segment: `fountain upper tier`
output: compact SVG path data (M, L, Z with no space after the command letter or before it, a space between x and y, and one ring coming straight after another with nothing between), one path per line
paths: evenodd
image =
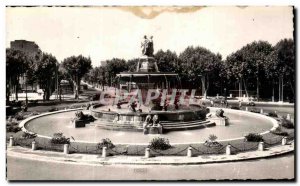
M169 72L159 72L157 64L155 58L150 56L142 56L141 58L140 56L138 63L137 62L136 72L120 72L122 73L116 75L119 79L121 84L125 81L127 85L132 83L132 82L137 84L138 88L142 89L159 88L180 88L180 81L179 77L177 73Z

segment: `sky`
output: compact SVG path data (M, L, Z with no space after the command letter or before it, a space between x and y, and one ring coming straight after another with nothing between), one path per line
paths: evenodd
M10 7L6 7L6 48L10 47L10 41L21 39L37 42L43 52L52 53L60 61L67 57L74 55L83 55L91 58L93 66L98 66L101 61L114 58L114 57L128 59L136 58L141 56L140 44L144 35L153 36L154 46L155 51L161 49L174 51L179 55L187 46L201 46L210 50L215 53L220 53L224 59L230 54L251 42L261 40L267 41L273 45L283 38L293 38L293 12L292 7L232 7L229 6L225 7L184 7L172 7L140 7L136 8L128 7L34 7L31 8L21 7L14 8Z

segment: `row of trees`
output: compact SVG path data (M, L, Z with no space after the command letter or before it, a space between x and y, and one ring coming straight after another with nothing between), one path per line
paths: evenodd
M158 50L154 55L160 71L165 72L175 72L179 74L182 82L183 88L199 88L203 95L209 95L224 94L224 91L230 90L240 96L245 93L248 96L255 96L258 98L265 98L278 97L279 102L286 98L293 99L295 96L295 60L294 41L291 39L283 39L274 46L265 41L256 41L246 45L223 60L220 54L216 54L205 48L189 46L182 52L178 56L175 52ZM113 86L116 82L116 74L123 71L135 71L138 59L127 60L115 58L107 61L107 65L93 68L84 78L87 81L94 84Z
M57 59L51 54L45 53L34 55L29 55L19 50L10 49L6 49L6 99L8 102L10 96L14 91L16 100L18 100L18 93L20 89L20 78L24 78L26 80L26 84L32 85L37 83L44 92L43 96L43 100L48 100L55 89L59 92L60 87L60 83L59 83L62 79L66 79L70 81L75 90L74 93L76 98L78 98L80 86L80 82L82 78L92 67L90 58L87 58L81 55L77 56L72 56L64 59L62 63L58 63Z
M227 77L230 81L230 86L234 82L238 82L240 88L243 85L247 95L249 90L256 90L257 98L275 96L275 86L278 87L278 100L283 101L285 95L291 99L295 98L295 93L294 89L295 85L295 54L294 43L292 39L283 39L273 46L267 42L262 41L250 43L234 53L228 56L225 61L225 65L227 73Z
M288 96L293 99L295 96L295 58L294 41L291 39L283 39L274 46L265 41L252 42L233 53L223 60L220 54L216 54L205 48L189 46L182 52L178 56L175 52L159 50L154 54L160 71L165 72L176 72L180 76L183 88L197 88L202 91L202 95L210 95L223 94L225 90L239 90L239 96L243 95L242 88L247 95L255 96L264 98L277 97L281 101ZM18 99L17 93L20 87L19 82L20 78L25 75L28 84L38 83L44 91L44 100L48 100L55 89L60 90L60 80L65 79L69 80L73 86L75 98L78 98L80 87L81 78L91 83L103 86L115 86L117 82L116 75L123 71L135 71L137 65L138 59L127 60L115 58L106 61L108 65L92 68L91 63L91 59L81 55L68 57L59 63L53 55L46 53L34 56L29 56L21 51L10 49L6 49L6 99L8 100L12 92L16 92L16 99Z

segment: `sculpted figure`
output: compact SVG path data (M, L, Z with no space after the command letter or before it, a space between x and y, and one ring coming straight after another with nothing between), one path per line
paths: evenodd
M150 37L150 40L148 39L146 35L145 34L144 39L141 44L142 52L143 55L149 56L153 56L154 49L153 44L153 36Z
M147 115L145 120L143 124L143 128L145 129L146 128L150 125L151 119L151 115Z
M146 55L147 53L147 52L149 41L147 38L146 34L144 37L144 39L141 44L142 52L143 55Z
M149 41L148 46L147 54L145 55L149 56L153 56L154 51L153 36L151 36Z
M158 126L159 124L159 122L158 115L154 115L152 121L153 119L153 124L154 126Z

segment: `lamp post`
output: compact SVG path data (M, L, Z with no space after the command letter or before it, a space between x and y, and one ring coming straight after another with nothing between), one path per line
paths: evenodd
M201 84L200 88L202 92L201 92L202 96L204 96L202 93L203 93L202 89L201 85L202 87L202 80L201 82L202 75L196 75L199 77Z
M58 62L56 62L56 97L57 101L59 97L59 93L58 86L59 88L58 81Z
M224 94L225 100L224 102L225 104L226 109L228 105L227 98L227 94L226 90L228 89L224 88Z
M26 96L25 101L26 107L28 105L28 101L27 90L27 70L24 77L25 77L25 92Z

